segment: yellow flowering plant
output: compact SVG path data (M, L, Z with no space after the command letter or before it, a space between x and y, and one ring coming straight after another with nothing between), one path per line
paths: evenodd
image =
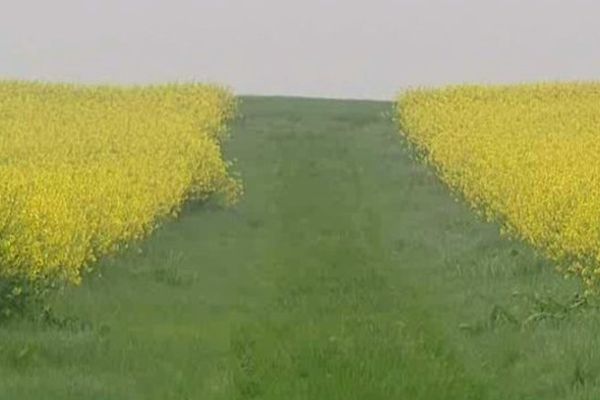
M434 168L441 179L488 219L502 223L502 231L529 243L553 260L566 271L580 276L588 293L598 291L600 283L600 83L541 83L509 86L455 86L438 89L415 89L401 94L396 103L396 114L402 132Z
M213 193L222 193L229 202L235 202L241 194L241 183L231 175L229 163L224 160L221 149L222 140L226 137L226 123L234 115L236 103L232 93L220 87L197 84L175 84L140 87L85 86L12 81L0 82L0 277L5 281L18 280L30 282L47 280L79 284L84 270L99 258L151 233L162 219L176 215L187 199L205 199Z

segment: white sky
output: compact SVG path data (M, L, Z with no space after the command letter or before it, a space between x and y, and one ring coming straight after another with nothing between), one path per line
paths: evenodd
M517 82L533 80L600 79L600 1L587 0L40 0L0 0L0 78L40 79L97 83L140 83L199 80L228 84L239 94L266 94L389 99L399 90L409 86L472 82Z

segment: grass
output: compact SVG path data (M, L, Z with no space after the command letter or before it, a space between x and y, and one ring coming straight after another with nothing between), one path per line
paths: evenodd
M426 399L596 399L600 393L600 313L574 296L579 289L574 281L562 280L549 264L522 245L498 237L498 227L480 222L462 203L454 201L432 173L411 158L390 119L390 103L270 98L245 98L226 153L237 158L246 186L246 197L236 209L222 210L209 204L189 206L180 220L170 223L137 248L103 263L80 287L67 290L54 301L55 320L49 324L15 321L0 327L0 398L5 399Z

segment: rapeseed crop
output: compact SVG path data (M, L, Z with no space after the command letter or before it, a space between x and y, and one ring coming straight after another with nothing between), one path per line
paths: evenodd
M0 277L7 279L15 278L36 281L49 279L77 283L81 280L82 272L96 260L150 234L161 220L177 214L187 199L201 199L218 192L233 202L241 193L240 183L230 175L230 164L222 157L221 144L226 135L225 124L234 113L235 99L228 91L218 87L197 84L123 88L104 86L84 86L6 81L0 83Z
M435 169L442 180L489 220L500 221L503 232L527 242L553 260L564 271L580 276L588 292L597 291L600 286L600 83L545 83L512 86L458 86L439 89L420 89L408 91L399 97L396 105L401 131Z

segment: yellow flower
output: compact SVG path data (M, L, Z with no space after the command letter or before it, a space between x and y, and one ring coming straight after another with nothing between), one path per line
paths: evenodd
M600 285L600 276L594 272L600 268L600 142L600 83L545 83L513 86L457 86L434 90L412 90L400 96L396 105L401 131L435 168L442 180L485 216L502 223L502 230L531 244L560 264L578 266L570 269L590 288Z
M220 142L225 138L225 125L235 110L235 100L228 91L218 87L194 84L123 88L104 86L78 86L6 81L0 83L0 231L0 276L25 276L31 279L63 279L75 283L80 281L82 271L95 260L151 233L163 218L176 215L183 202L190 198L203 199L215 192L223 192L235 200L241 184L230 176L228 165L222 157Z

